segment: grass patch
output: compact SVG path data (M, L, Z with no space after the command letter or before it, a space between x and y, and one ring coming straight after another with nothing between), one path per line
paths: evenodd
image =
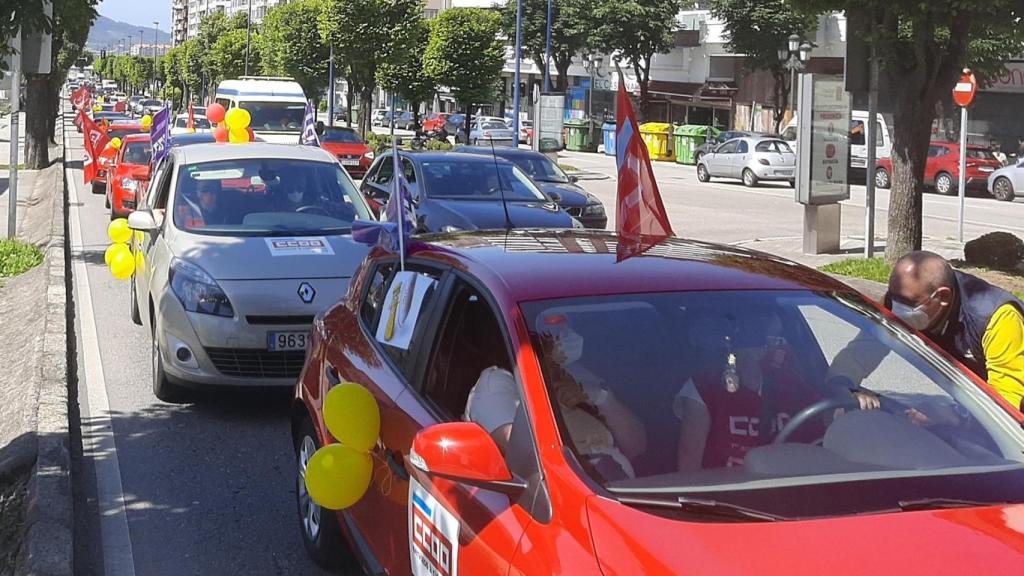
M578 172L579 170L580 169L575 166L568 164L559 163L558 165L563 171L568 172Z
M0 170L10 170L10 164L0 164ZM24 163L20 163L17 167L18 170L24 170L25 165Z
M42 263L44 257L42 252L36 247L17 240L6 239L0 241L0 277L10 277L19 275Z
M824 272L871 280L882 283L888 283L889 278L892 267L881 258L874 258L868 259L856 258L838 261L818 268Z

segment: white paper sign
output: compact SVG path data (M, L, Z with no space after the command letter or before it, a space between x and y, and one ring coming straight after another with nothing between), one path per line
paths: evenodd
M412 338L427 290L437 281L424 275L406 271L397 273L390 286L384 300L384 308L377 330L376 337L379 342L403 349L408 349Z
M409 484L409 528L411 571L414 576L454 576L458 575L459 530L460 526L458 520L446 509L421 485L413 477Z
M334 255L334 251L328 241L325 237L276 237L272 238L264 238L272 256L276 257L281 256L314 255Z

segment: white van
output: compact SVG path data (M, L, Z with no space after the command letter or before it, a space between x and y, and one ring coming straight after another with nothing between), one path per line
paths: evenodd
M861 170L866 169L867 157L867 147L865 142L866 126L869 117L867 111L853 110L851 114L850 141L851 146L850 153L850 162L851 168ZM892 142L888 126L883 116L878 113L877 118L878 132L875 139L877 159L887 158L891 156ZM786 126L782 133L781 138L790 144L795 152L798 145L797 141L799 134L797 120L795 116Z
M263 141L275 143L298 143L303 124L307 99L300 85L293 78L279 77L262 77L244 76L238 79L224 80L218 85L215 95L215 101L223 105L227 111L235 107L241 107L248 111L251 117L250 127Z

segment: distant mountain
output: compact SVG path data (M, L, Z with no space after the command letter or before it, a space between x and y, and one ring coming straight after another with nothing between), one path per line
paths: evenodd
M139 43L139 29L143 30L143 43L148 45L153 43L154 36L152 24L143 25L131 24L114 20L104 16L98 15L89 33L86 46L90 50L97 53L101 50L117 44L123 39L131 35L133 44ZM158 29L157 39L159 44L170 43L170 33Z

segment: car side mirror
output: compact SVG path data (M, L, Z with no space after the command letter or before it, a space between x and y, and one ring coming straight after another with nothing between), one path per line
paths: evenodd
M570 183L577 183L579 180L577 176L573 175L569 175L568 178Z
M416 434L408 462L418 470L431 476L485 489L510 494L521 492L527 487L526 483L513 477L495 441L479 424L472 422L451 422L433 425L423 429Z
M159 226L156 221L153 212L147 209L141 209L130 213L128 217L128 227L133 230L145 232L152 232L158 230Z
M561 202L562 198L561 195L556 192L551 191L553 192L548 192L547 195L552 201L557 203Z

